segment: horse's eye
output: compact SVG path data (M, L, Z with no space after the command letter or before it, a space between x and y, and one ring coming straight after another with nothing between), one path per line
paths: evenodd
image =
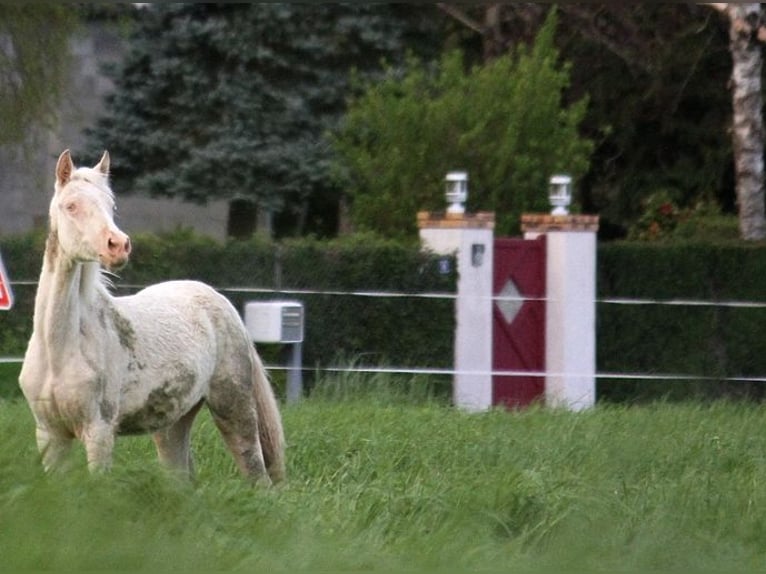
M70 202L65 205L65 209L70 213L75 213L77 210L77 203L73 201L71 202Z

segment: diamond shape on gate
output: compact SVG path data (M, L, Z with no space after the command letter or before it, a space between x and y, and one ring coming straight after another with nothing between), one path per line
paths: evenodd
M524 303L523 297L510 277L501 290L496 296L496 303L504 318L507 323L511 324L514 319L521 309Z

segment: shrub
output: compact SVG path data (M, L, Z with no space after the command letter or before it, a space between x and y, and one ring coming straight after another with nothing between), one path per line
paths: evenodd
M184 230L162 235L142 234L133 237L134 247L131 263L115 281L117 294L130 294L140 286L170 279L186 278L204 281L220 289L241 312L246 300L295 299L304 302L306 317L305 341L303 352L305 366L330 365L341 354L352 357L362 356L369 363L389 362L398 365L451 367L454 317L452 300L401 296L394 298L366 296L362 292L394 291L398 293L455 292L456 273L442 274L439 268L440 257L423 252L416 243L389 240L372 235L354 236L328 241L305 238L277 243L260 239L220 243ZM0 249L12 280L31 283L15 288L16 304L10 312L0 313L0 356L21 356L31 332L35 287L41 264L44 242L43 235L35 234L0 239ZM285 291L281 293L241 291L241 287ZM310 293L290 293L306 289ZM264 349L277 356L276 350ZM352 291L357 295L341 295Z
M284 298L302 300L306 313L306 338L303 348L304 364L308 369L338 364L449 368L453 367L454 301L446 299L416 297L421 292L455 292L455 272L440 274L439 258L421 251L415 242L402 242L364 234L331 241L295 239L277 243L255 239L221 244L183 230L162 236L136 235L134 259L117 282L118 293L131 293L140 285L175 278L196 278L217 286L242 311L245 301ZM766 307L713 304L722 301L766 301L766 245L728 241L677 241L619 242L598 245L597 288L599 300L618 298L648 300L644 305L622 305L602 302L597 305L597 368L599 373L688 374L686 380L598 379L598 399L620 401L664 397L764 397L763 383L725 379L766 376ZM34 289L41 262L44 236L38 233L0 239L0 251L13 281L17 304L12 311L0 313L0 356L22 356L31 330ZM280 346L260 345L269 363L281 363ZM395 297L368 296L369 292L394 291L402 295ZM282 292L243 292L235 288L244 287ZM448 383L440 379L428 382L443 391ZM651 303L675 300L696 303L673 305ZM312 386L312 373L308 371L305 384ZM283 375L277 371L276 382L281 385Z
M733 378L766 376L766 309L756 306L720 305L716 302L763 302L766 291L766 246L729 242L675 242L668 243L624 242L601 245L598 250L598 299L617 297L648 300L645 305L622 305L603 303L597 307L597 363L599 372L666 374L684 374L690 377L682 381L620 380L599 380L599 397L620 400L660 396L677 397L764 396L763 384L755 382L724 381ZM657 304L675 301L680 304Z
M553 10L530 50L523 48L467 72L460 52L445 54L435 72L412 59L406 73L390 68L386 80L368 86L362 96L351 102L342 128L333 139L339 158L336 167L339 179L352 200L351 215L357 226L395 236L415 234L414 212L443 207L443 179L446 172L459 168L468 169L470 180L469 209L496 211L499 234L516 234L521 212L547 208L547 177L564 169L576 178L587 171L593 143L577 134L586 110L586 99L564 108L561 98L569 83L568 65L559 65L554 40L556 18Z

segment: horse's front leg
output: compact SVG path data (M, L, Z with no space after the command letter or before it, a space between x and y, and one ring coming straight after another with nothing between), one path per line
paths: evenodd
M53 471L61 468L71 449L73 439L69 436L56 434L51 433L47 428L37 426L36 431L36 440L39 452L41 456L44 470L47 472Z
M102 420L97 420L90 423L84 430L82 436L82 440L85 446L88 467L91 472L108 471L111 466L114 443L114 429L112 425Z

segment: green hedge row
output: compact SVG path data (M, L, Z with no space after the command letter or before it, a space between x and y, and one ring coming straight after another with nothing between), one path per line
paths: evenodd
M643 380L599 379L599 394L602 398L685 397L696 395L711 397L766 396L766 383L724 380L733 378L766 377L766 309L756 307L723 306L710 304L634 305L600 303L597 308L597 365L600 373L635 373L692 375L679 380ZM624 298L684 302L766 302L766 245L746 245L738 242L708 243L653 243L623 242L599 246L597 287L599 299Z
M147 234L134 237L131 262L114 281L117 294L129 294L139 286L176 278L198 279L219 288L241 312L248 300L286 299L303 301L306 315L303 361L306 367L335 365L339 360L352 359L365 364L383 364L448 368L452 365L454 324L453 300L402 296L394 298L336 294L342 292L391 291L404 294L429 292L454 294L456 281L455 262L451 257L444 273L443 258L423 253L415 243L407 244L365 235L327 241L304 239L276 243L262 240L234 241L222 244L186 231L159 236ZM35 285L15 285L16 303L12 311L0 313L0 356L19 356L23 354L31 328ZM0 239L0 251L13 282L35 282L39 275L45 236L37 234ZM256 293L239 291L241 287L268 290L303 290L335 293L325 294ZM282 363L279 347L265 346L263 351L267 358Z
M137 286L174 278L196 278L220 288L241 311L246 301L280 298L301 300L307 312L304 366L326 366L345 361L372 364L451 368L453 357L454 312L452 300L415 297L376 297L332 294L246 293L235 288L345 292L393 291L398 293L455 292L454 260L445 275L440 268L443 258L426 255L416 246L365 235L330 241L303 239L276 243L259 240L230 242L225 245L182 231L164 236L144 235L135 237L132 261L116 281L118 293L131 293ZM690 376L677 380L598 378L599 398L618 401L663 396L766 396L766 383L730 381L724 379L766 376L766 308L711 305L612 304L605 299L621 298L657 301L766 301L766 246L735 243L654 243L622 242L600 244L598 253L597 366L599 373L677 374ZM15 309L0 314L0 356L22 355L31 327L34 285L15 285ZM0 239L0 250L14 282L35 282L39 274L44 238L37 234ZM276 346L262 349L270 361L281 362Z

